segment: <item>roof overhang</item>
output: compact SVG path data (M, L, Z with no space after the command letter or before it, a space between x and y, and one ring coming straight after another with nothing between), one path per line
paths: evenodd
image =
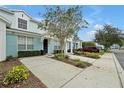
M4 17L2 16L0 16L0 19L5 22L7 26L10 26L11 24L11 22Z
M0 11L1 10L10 14L14 15L14 13L10 10L6 8L0 7Z
M7 33L9 33L18 35L22 35L33 36L31 37L36 36L40 36L41 37L45 35L43 34L41 34L33 32L21 30L10 28L8 30L7 28Z

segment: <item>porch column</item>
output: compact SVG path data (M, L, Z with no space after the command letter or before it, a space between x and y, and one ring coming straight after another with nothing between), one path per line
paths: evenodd
M65 43L65 54L67 54L68 46L67 40Z
M71 41L71 53L73 53L73 41Z

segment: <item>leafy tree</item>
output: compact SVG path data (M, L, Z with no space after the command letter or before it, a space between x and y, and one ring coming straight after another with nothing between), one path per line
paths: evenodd
M64 49L65 51L65 43L69 37L70 38L71 38L78 33L78 31L82 29L83 28L87 27L88 23L87 22L83 17L81 8L80 6L76 6L71 8L63 8L59 6L55 6L57 7L47 8L46 7L46 12L44 13L44 17L43 15L45 21L40 23L39 26L39 28L46 30L47 30L50 36L53 37L57 38L59 41L61 49L62 50L61 52L62 54Z
M82 47L89 46L96 46L95 42L90 41L88 42L82 42Z
M121 34L121 30L119 30L119 29L114 27L110 25L105 24L103 29L96 30L98 31L95 33L95 41L100 44L106 46L104 47L109 48L111 45L115 44L119 44L120 42L121 37L120 34Z
M124 44L124 38L120 39L120 42L118 43L121 48Z

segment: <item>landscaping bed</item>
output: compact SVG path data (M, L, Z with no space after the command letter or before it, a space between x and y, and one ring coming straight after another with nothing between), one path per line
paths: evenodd
M22 82L12 84L6 85L3 84L3 80L8 71L14 67L14 66L18 66L23 64L18 60L17 59L15 60L16 59L8 61L2 62L0 62L0 88L46 88L46 87L37 77L33 75L33 73L29 71L29 78L26 80Z
M74 54L77 55L87 57L96 59L101 58L99 57L105 53L103 51L97 52L99 53L93 52L87 52L79 51L75 51Z
M73 65L80 68L85 68L91 66L92 64L87 62L81 61L79 60L81 59L71 59L66 55L64 56L60 54L55 54L55 56L51 58L64 62L65 63L67 63Z

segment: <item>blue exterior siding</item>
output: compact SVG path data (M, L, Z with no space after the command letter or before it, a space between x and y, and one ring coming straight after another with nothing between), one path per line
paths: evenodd
M48 53L54 53L54 46L57 45L57 46L60 45L59 42L52 40L47 41L49 42L48 45Z
M17 36L16 35L8 34L6 36L6 56L10 56L10 55L14 57L17 57L18 56L17 49Z
M34 50L42 50L42 46L43 42L42 44L41 39L40 37L34 37Z
M6 56L10 56L17 57L18 55L18 47L17 42L18 36L17 36L13 34L7 34L6 37ZM42 50L42 45L41 38L39 37L34 37L34 42L33 40L34 48L32 51L35 50L33 51L37 50L35 51L39 50Z
M48 53L53 53L54 52L54 48L55 42L53 40L49 40L48 43Z

